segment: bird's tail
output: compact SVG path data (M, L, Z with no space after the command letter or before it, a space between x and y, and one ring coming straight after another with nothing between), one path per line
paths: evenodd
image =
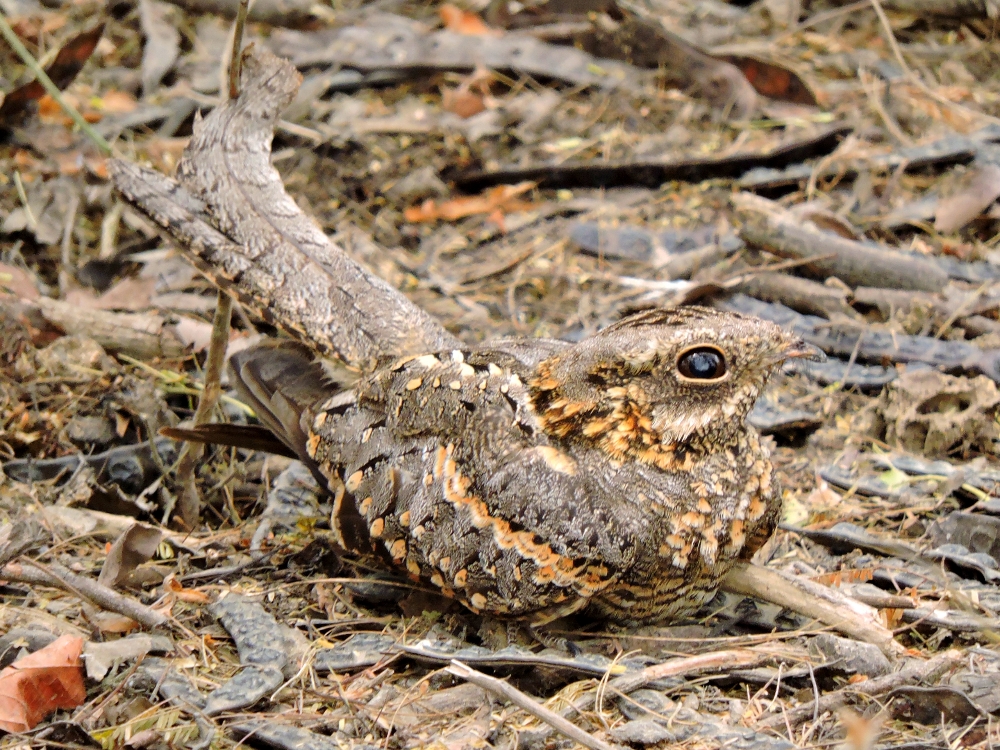
M317 359L314 352L300 343L289 341L269 341L248 348L233 355L229 361L231 378L242 399L253 408L261 422L298 457L307 456L306 445L308 426L303 424L303 416L311 407L348 387L353 377L344 367L343 371Z
M172 439L231 446L268 452L300 459L306 457L307 426L302 422L311 407L349 387L356 376L344 366L318 359L312 350L297 342L281 340L263 342L234 354L229 361L231 378L242 400L253 409L264 426L213 423L187 428L164 427L160 433Z

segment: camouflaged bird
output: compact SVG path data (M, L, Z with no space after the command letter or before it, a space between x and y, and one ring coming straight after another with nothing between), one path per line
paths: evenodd
M348 387L330 380L324 364L303 344L270 343L235 354L230 363L239 391L271 431L311 468L333 497L332 527L338 543L346 550L407 572L413 580L428 583L476 612L541 624L580 610L626 624L669 620L694 610L713 596L720 580L738 559L747 559L773 534L781 501L767 450L745 419L770 376L787 357L817 357L820 352L770 322L705 308L688 307L637 313L576 344L548 340L508 339L476 349L410 356L385 364Z
M696 307L638 313L577 344L543 340L507 340L467 351L433 318L349 256L288 195L269 157L273 127L302 81L292 64L255 45L244 52L239 98L220 104L196 124L174 179L124 160L109 160L108 169L123 197L177 240L178 246L214 283L301 342L263 345L236 354L231 360L238 389L286 449L303 460L333 496L332 529L343 549L365 558L375 557L481 612L540 625L583 608L623 624L666 620L699 608L736 560L748 558L773 532L780 503L767 451L745 419L768 379L784 359L819 353L770 322ZM363 374L353 384L339 379L316 353ZM224 433L225 426L206 425L187 432L196 440ZM258 447L273 447L269 434L251 433Z

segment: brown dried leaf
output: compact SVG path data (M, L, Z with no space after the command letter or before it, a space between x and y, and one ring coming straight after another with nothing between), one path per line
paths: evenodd
M140 20L145 40L141 69L143 95L147 97L158 87L162 79L174 66L180 51L180 37L176 7L157 0L140 0L139 5Z
M105 24L102 22L93 28L72 38L61 48L54 61L45 70L46 74L60 90L64 89L71 83L90 57L102 35ZM44 89L38 81L33 81L7 94L0 106L0 123L16 115L23 114L25 106L31 102L40 100L45 94Z
M485 111L486 107L483 96L464 87L459 87L455 89L445 89L442 93L442 108L446 111L451 112L464 119L468 118Z
M102 112L114 114L123 114L132 112L137 108L138 104L134 96L125 91L113 90L105 93L97 100L94 101L94 106Z
M115 613L94 611L88 614L88 618L96 627L100 632L104 633L123 634L130 633L140 627L139 623L126 616Z
M88 290L80 289L69 290L66 295L66 301L88 309L137 311L147 309L152 306L150 301L155 290L156 280L152 278L128 278L119 282L98 297Z
M211 323L184 316L182 316L173 327L173 332L186 347L191 347L192 351L199 352L206 350L210 342L212 327Z
M963 186L954 194L939 201L937 208L934 226L938 232L949 234L960 229L988 208L1000 195L1000 164L986 163L973 167L963 181Z
M739 69L753 88L759 93L775 100L811 106L817 106L817 99L805 83L794 71L772 62L744 56L730 56L725 59Z
M149 560L155 553L162 537L161 531L140 523L135 523L119 536L111 546L99 575L98 582L111 588L116 588L129 582L139 565Z
M30 300L37 299L40 295L31 276L21 268L7 264L0 263L0 296L10 294L18 298Z
M825 574L814 576L813 579L818 583L835 588L838 588L845 583L857 583L866 582L872 580L874 572L871 568L864 568L862 569L848 569L840 570Z
M53 711L78 707L85 701L86 694L80 657L85 640L76 636L64 635L46 647L19 660L0 672L0 729L9 732L28 732Z
M163 582L163 588L164 592L175 599L189 603L200 604L206 604L211 601L210 597L204 592L194 589L185 588L182 584L177 581L175 576L171 573Z

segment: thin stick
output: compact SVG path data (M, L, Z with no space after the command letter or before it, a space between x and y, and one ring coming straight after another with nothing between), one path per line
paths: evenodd
M611 745L592 736L508 683L477 671L457 660L452 660L450 666L445 668L446 672L505 698L541 721L552 727L567 737L592 750L614 750Z
M871 106L879 116L890 133L904 146L914 146L914 140L907 135L882 103L878 90L878 80L873 76L868 74L864 69L860 69L858 73L859 79ZM886 83L887 88L890 83Z
M194 419L195 427L208 423L221 393L221 379L230 332L233 302L231 297L220 289L218 293L204 377L204 389L200 397ZM201 501L195 480L195 469L204 454L204 444L187 443L177 471L177 478L182 487L179 509L182 518L189 529L193 529L200 517ZM234 27L229 76L229 98L234 101L239 95L242 41L250 0L241 0Z
M675 658L662 663L653 665L633 674L628 674L615 678L608 683L608 687L622 693L628 694L651 683L668 677L684 675L705 670L749 668L766 659L767 655L747 649L733 649ZM575 702L575 707L579 710L588 710L590 706L586 703Z
M796 725L828 711L832 711L848 703L849 697L853 694L872 696L882 695L899 686L933 679L962 661L962 656L956 651L948 651L937 655L927 661L914 660L897 672L857 683L827 694L811 702L789 710L786 714L759 721L756 728L763 729L774 729L785 723Z
M225 361L225 355L228 343L233 300L221 290L218 294L216 311L214 315L204 379L204 388L199 399L194 419L195 426L202 425L210 421L212 413L221 393L221 376ZM193 529L198 522L201 503L195 482L195 470L204 453L204 445L200 443L186 443L184 454L180 460L177 471L177 477L183 488L179 504L181 516L188 528Z
M98 133L86 121L75 108L65 101L60 91L20 40L7 21L5 14L0 13L0 33L15 52L35 75L37 80L51 97L58 103L61 108L105 155L110 155L112 151L110 144Z
M26 219L27 228L33 233L37 230L37 220L30 206L21 176L19 171L14 170L14 181L17 193L22 204Z
M239 94L239 80L241 72L242 43L249 6L249 0L240 0L234 27L233 44L231 52L229 75L229 99L236 99Z
M217 306L213 319L213 323L205 372L205 383L194 418L196 425L204 424L209 421L213 409L221 393L221 377L225 361L225 355L228 344L230 323L233 303L232 298L227 294L220 292Z
M69 269L71 265L71 257L73 238L73 231L80 201L79 195L74 192L71 197L66 212L61 247L60 270L58 276L60 294L64 299L69 286L70 278Z
M976 302L979 300L986 290L990 287L992 282L984 282L976 291L966 296L962 303L958 306L941 326L935 334L935 338L942 338L947 331L959 318L964 316L965 312Z
M45 565L22 557L23 562L34 566L34 570L25 568L21 563L11 563L0 569L0 578L32 585L50 586L60 588L89 601L103 609L123 615L147 627L153 628L169 624L170 618L103 585L74 573L62 566L54 563Z

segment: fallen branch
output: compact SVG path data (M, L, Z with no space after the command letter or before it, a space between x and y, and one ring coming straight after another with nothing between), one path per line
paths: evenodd
M0 579L33 585L59 588L84 598L101 608L127 617L146 627L153 628L164 626L170 621L168 617L113 590L96 582L76 574L59 564L51 563L42 566L37 563L30 563L35 567L29 568L15 562L0 568Z
M69 334L85 335L93 339L108 351L123 353L144 361L160 357L173 358L183 356L186 347L174 333L165 318L159 315L147 313L129 313L87 308L64 301L41 297L36 300L23 303L37 308L45 320Z
M894 363L923 362L949 372L956 371L977 372L1000 383L1000 349L985 349L967 341L940 340L927 336L910 335L882 330L876 330L853 323L833 323L817 316L800 314L781 304L764 302L742 294L734 294L730 298L716 303L717 307L770 320L798 334L805 340L831 354L843 357L853 357L862 362ZM796 368L801 368L803 363L795 363Z
M382 13L367 23L317 31L276 30L268 40L272 50L301 68L333 65L365 71L419 71L448 70L471 71L479 66L494 70L512 71L517 75L560 79L579 86L634 86L649 74L631 65L613 60L597 58L571 46L549 44L525 34L512 33L501 36L464 35L447 29L427 32L423 25L401 16Z
M807 267L810 272L824 277L835 276L851 286L872 286L929 291L940 291L948 283L948 274L931 261L885 249L869 246L841 236L805 226L801 219L792 216L777 203L749 193L738 193L731 198L733 205L743 223L739 235L749 244L763 248L781 257L801 259L812 258L817 259ZM819 256L832 256L827 260Z
M723 580L721 587L727 591L746 596L752 596L778 605L828 625L853 638L876 645L890 658L896 658L904 652L903 646L894 640L893 633L876 620L876 612L872 607L851 599L836 591L809 580L793 577L778 571L744 563L736 565Z
M594 708L600 696L610 690L625 695L632 693L655 681L667 678L684 676L710 670L722 669L729 670L753 667L769 656L746 649L735 649L672 659L662 663L653 665L635 673L622 675L596 687L574 700L571 705L559 714L563 720ZM542 744L552 729L533 732L532 743Z
M508 683L477 671L457 660L452 660L450 666L445 668L446 672L505 698L565 736L592 750L615 750L611 745L592 736Z
M621 676L609 681L606 686L606 690L595 690L584 695L573 703L573 708L578 711L590 710L595 704L599 693L612 690L626 695L640 689L653 682L670 677L682 676L699 672L724 668L728 670L751 668L767 658L767 655L746 649L734 649L672 659L662 663L653 665L638 672Z
M963 655L956 651L948 651L924 662L914 660L895 673L857 683L822 696L818 699L759 722L758 727L766 729L776 729L801 723L825 712L833 711L847 704L851 695L881 696L902 685L924 681L931 682L953 666L964 661Z

